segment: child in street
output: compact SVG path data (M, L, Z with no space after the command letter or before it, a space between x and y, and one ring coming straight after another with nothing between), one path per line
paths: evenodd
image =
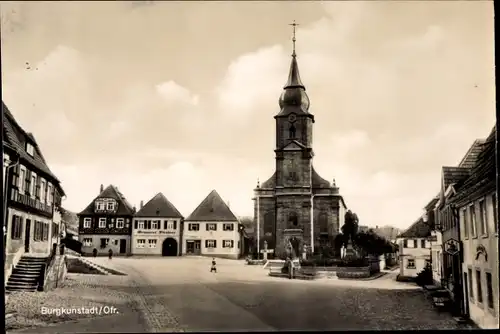
M212 260L212 263L211 267L210 272L214 272L217 273L216 265L216 261L214 257Z

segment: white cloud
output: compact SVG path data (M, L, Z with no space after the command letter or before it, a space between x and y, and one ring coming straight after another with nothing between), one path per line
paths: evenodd
M165 101L169 103L176 102L180 102L195 106L199 104L199 96L192 94L189 90L173 81L167 81L156 86L156 90Z

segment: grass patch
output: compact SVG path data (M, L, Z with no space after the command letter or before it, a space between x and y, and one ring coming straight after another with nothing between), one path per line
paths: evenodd
M68 273L86 274L99 275L104 275L102 272L90 266L84 262L77 258L66 258L66 264Z

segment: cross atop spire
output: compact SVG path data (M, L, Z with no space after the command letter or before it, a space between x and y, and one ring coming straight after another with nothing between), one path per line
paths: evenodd
M292 39L293 49L292 57L296 57L296 50L295 46L296 40L296 28L299 24L296 23L294 19L293 21L294 22L288 25L291 25L293 28L293 35Z

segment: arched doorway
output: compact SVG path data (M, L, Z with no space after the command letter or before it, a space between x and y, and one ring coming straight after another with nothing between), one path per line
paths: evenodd
M177 242L175 239L171 238L166 238L163 243L162 246L162 256L177 256L178 246L177 247Z

